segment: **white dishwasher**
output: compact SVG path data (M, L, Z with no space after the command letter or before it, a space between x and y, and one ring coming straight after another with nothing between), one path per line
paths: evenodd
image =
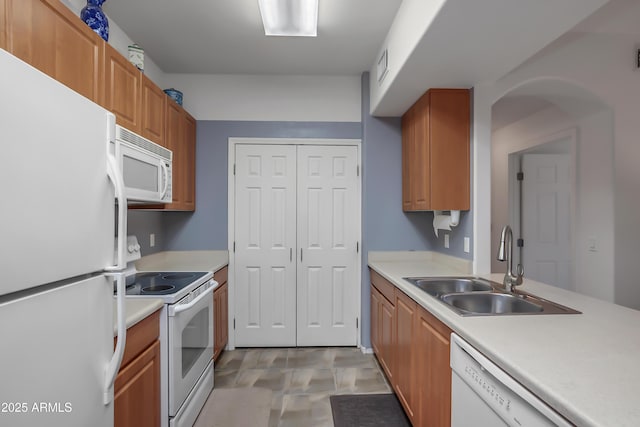
M455 333L451 335L451 354L450 363L452 371L451 427L473 427L514 426L518 427L557 426L572 426L564 418L503 371Z

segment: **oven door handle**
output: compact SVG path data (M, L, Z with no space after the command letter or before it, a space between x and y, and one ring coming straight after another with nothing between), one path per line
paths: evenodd
M213 281L212 286L203 292L197 297L192 301L186 304L181 304L169 306L169 316L173 317L184 311L191 309L212 293L217 286L217 282Z

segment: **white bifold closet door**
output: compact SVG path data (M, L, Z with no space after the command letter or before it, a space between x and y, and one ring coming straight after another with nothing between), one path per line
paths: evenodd
M297 239L300 258L297 270L297 346L322 346L355 345L357 329L356 324L358 291L356 270L358 253L358 210L359 198L357 194L357 148L348 146L298 146L298 196Z
M296 346L296 256L294 252L296 243L296 147L276 145L236 145L235 247L236 346Z
M359 289L357 278L359 211L360 196L357 169L357 146L279 145L236 145L235 232L236 346L310 346L353 345L357 344L357 321Z

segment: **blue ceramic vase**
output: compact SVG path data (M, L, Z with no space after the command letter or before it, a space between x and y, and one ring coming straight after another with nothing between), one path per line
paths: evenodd
M87 0L87 4L81 11L80 17L86 24L104 40L108 42L109 34L109 29L108 20L101 7L105 0Z

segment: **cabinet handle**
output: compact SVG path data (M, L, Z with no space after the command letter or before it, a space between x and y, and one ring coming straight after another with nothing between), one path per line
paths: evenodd
M303 250L301 247L300 251L301 257L301 263L303 260Z
M290 263L292 260L292 248L290 248Z

